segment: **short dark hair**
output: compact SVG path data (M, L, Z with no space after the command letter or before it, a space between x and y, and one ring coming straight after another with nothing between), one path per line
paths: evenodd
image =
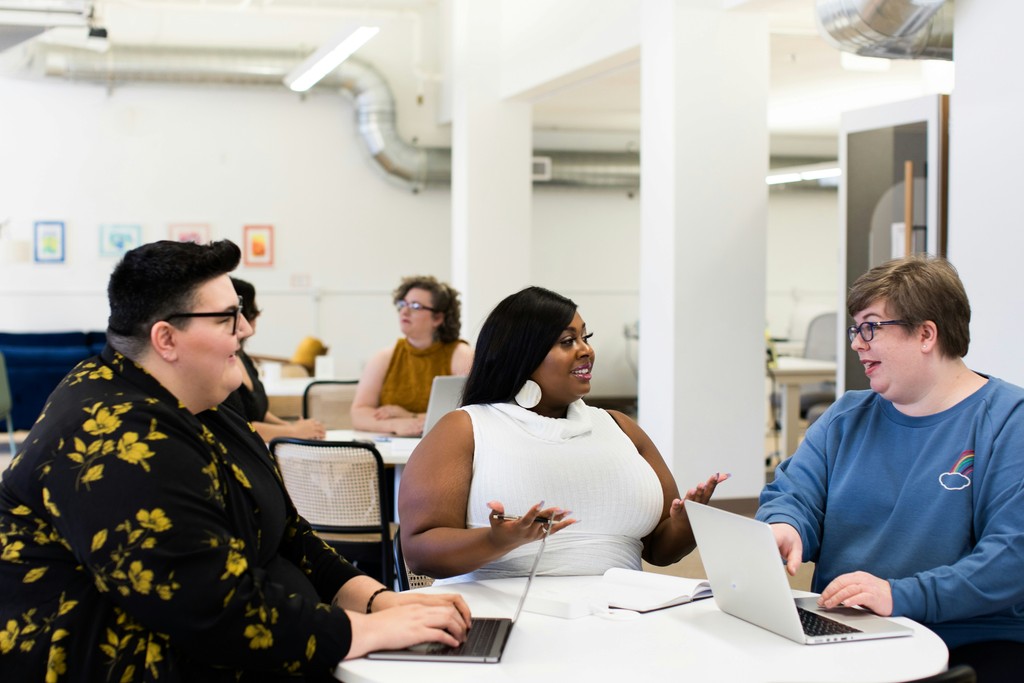
M143 245L127 252L111 273L107 288L110 311L108 322L108 338L112 347L133 360L137 360L149 343L149 333L152 325L174 313L188 311L194 304L196 290L204 283L234 270L240 261L241 251L235 244L227 240L217 241L202 245L190 242L180 242L164 240Z
M256 305L256 291L254 286L250 282L234 277L230 277L231 281L237 294L241 297L242 314L250 323L259 316L261 312Z
M444 320L436 332L437 339L444 343L450 343L459 339L461 328L461 305L459 299L459 292L449 285L439 281L433 276L416 275L403 278L399 286L393 291L393 302L396 303L404 298L410 289L416 288L428 291L432 298L432 307L436 312L444 315Z
M482 326L474 353L474 358L463 395L463 405L497 403L511 401L529 377L542 362L565 329L570 325L578 307L572 300L542 287L532 286L507 297L494 308Z
M888 261L873 268L858 278L850 288L847 299L848 312L852 318L878 300L884 300L889 314L915 328L927 320L934 322L938 330L938 347L942 353L952 357L963 357L967 355L970 342L969 328L971 309L965 289L954 266L944 258L921 255L915 255Z

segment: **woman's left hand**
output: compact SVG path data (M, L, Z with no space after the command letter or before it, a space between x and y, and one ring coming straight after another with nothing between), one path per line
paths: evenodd
M890 582L863 571L856 571L836 577L824 590L818 600L818 606L832 608L839 606L854 607L864 607L881 616L891 616L893 609L892 592Z
M670 515L673 519L680 520L686 520L684 504L684 499L693 501L703 504L707 504L710 500L718 484L726 480L731 476L728 474L717 473L704 482L699 483L696 487L688 490L683 500L678 498L672 501L670 511Z
M468 631L471 618L470 609L461 595L448 593L404 592L398 592L386 591L377 596L373 602L373 611L377 612L383 609L399 606L416 604L431 606L451 606L459 613Z
M415 417L415 414L398 405L388 404L377 407L374 412L374 418L378 420L382 420L400 418L408 418Z
M321 440L325 438L326 432L324 425L320 421L313 419L299 419L292 423L292 436L296 438L315 440Z

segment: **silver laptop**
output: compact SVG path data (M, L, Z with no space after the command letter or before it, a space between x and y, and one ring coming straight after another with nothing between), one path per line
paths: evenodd
M551 522L544 525L544 534L540 542L532 566L512 618L473 618L466 641L456 648L438 643L426 643L403 650L395 650L372 652L366 656L370 659L458 662L491 663L499 662L512 629L522 610L538 567L546 542Z
M447 413L458 408L461 400L467 376L449 375L447 376L434 376L424 423L423 435L427 434L434 425Z
M816 597L794 598L774 537L768 524L691 501L685 501L686 510L717 605L724 612L800 643L815 644L905 636L912 635L912 629L862 609L848 608L824 609L816 605Z

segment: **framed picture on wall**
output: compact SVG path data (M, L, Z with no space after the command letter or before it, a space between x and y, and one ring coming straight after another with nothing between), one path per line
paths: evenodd
M273 265L274 256L273 225L245 225L244 230L244 265L249 266L268 266Z
M120 257L126 252L141 244L141 226L134 224L101 224L100 229L100 255Z
M171 224L169 227L169 239L181 242L194 242L198 244L204 244L209 241L210 230L208 224Z
M61 221L37 221L34 225L34 260L38 263L63 263L65 259L65 224Z

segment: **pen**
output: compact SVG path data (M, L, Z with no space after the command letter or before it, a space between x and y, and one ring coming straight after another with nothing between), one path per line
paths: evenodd
M521 519L523 517L517 515L492 514L492 517L500 521L516 521ZM539 516L534 518L534 522L549 524L553 522L553 520L546 517Z

